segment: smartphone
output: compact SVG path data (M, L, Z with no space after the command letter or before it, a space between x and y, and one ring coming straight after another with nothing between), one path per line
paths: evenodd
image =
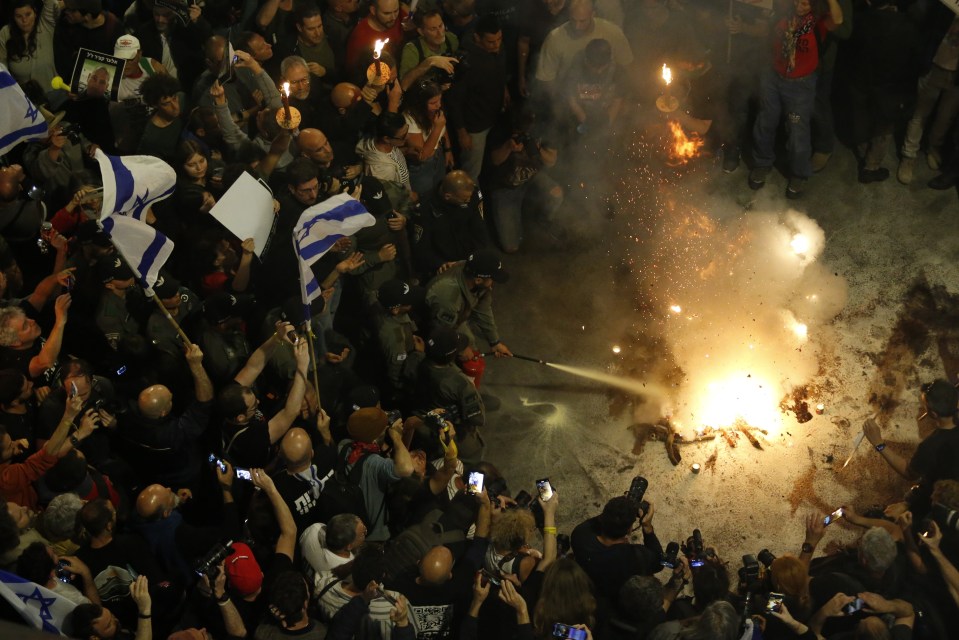
M844 516L844 509L841 507L836 510L830 514L825 517L823 521L824 526L827 526L831 524Z
M475 495L482 493L484 485L484 474L480 472L474 471L469 473L468 480L468 493Z
M70 387L70 397L73 398L77 397L79 395L78 388L75 382L71 380Z
M632 501L638 505L643 499L645 493L648 487L648 482L643 476L636 476L632 481L628 491L627 492L627 497Z
M226 464L222 459L217 458L215 454L211 453L208 458L208 462L212 464L216 464L219 469L221 473L226 472L227 468Z
M697 568L701 567L705 565L705 558L697 556L690 559L690 568Z
M56 575L58 580L64 583L70 583L70 574L66 567L68 566L68 562L62 559L57 561Z
M766 607L766 612L772 613L773 612L780 612L782 609L782 605L785 594L770 592Z
M235 475L237 479L247 480L248 481L252 481L252 476L250 471L251 470L237 467L235 469Z
M548 478L544 478L536 481L536 486L539 492L541 499L545 502L550 500L553 496L553 491Z
M103 188L101 187L89 192L82 197L79 204L86 204L98 200L102 199L103 195Z
M381 589L377 589L376 593L376 597L385 599L386 601L395 606L397 604L397 600L386 593Z
M553 629L552 636L555 638L560 638L572 640L586 640L587 636L586 631L582 629L578 629L570 625L559 623L555 623Z
M501 584L501 578L485 568L481 569L481 573L483 577L483 581L498 586Z
M288 332L287 336L290 341L293 345L297 345L299 341L299 336L294 329Z
M847 615L851 615L861 610L865 604L863 599L857 597L854 601L850 603L843 607L843 612Z
M387 412L387 420L389 425L393 425L397 420L402 420L402 414L400 410L392 410Z

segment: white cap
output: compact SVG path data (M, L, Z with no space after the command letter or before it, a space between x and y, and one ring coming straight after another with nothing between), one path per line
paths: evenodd
M138 39L131 35L124 35L117 39L114 50L114 56L121 59L130 60L134 58L140 49L140 43Z

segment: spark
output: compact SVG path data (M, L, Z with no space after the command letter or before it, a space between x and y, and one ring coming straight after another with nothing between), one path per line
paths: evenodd
M791 247L796 254L801 256L806 254L809 250L811 245L809 240L805 235L798 233L792 237L790 244Z

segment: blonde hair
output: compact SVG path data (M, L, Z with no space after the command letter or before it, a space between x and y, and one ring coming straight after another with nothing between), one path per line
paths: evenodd
M506 552L515 553L527 544L527 536L535 526L535 521L531 512L524 509L509 509L502 513L492 524L490 535L490 543L497 552Z

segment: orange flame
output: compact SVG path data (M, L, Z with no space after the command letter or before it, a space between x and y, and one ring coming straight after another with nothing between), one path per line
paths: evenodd
M670 68L664 63L662 69L662 77L668 87L672 81L672 73Z
M668 123L673 139L673 145L669 151L670 159L676 164L680 165L685 164L691 159L697 156L705 141L694 133L689 136L686 135L681 125L677 121L670 120Z
M290 83L288 82L284 82L282 86L285 96L288 97L290 96Z
M385 45L389 42L389 38L383 40L378 39L375 41L374 52L374 59L378 60Z

